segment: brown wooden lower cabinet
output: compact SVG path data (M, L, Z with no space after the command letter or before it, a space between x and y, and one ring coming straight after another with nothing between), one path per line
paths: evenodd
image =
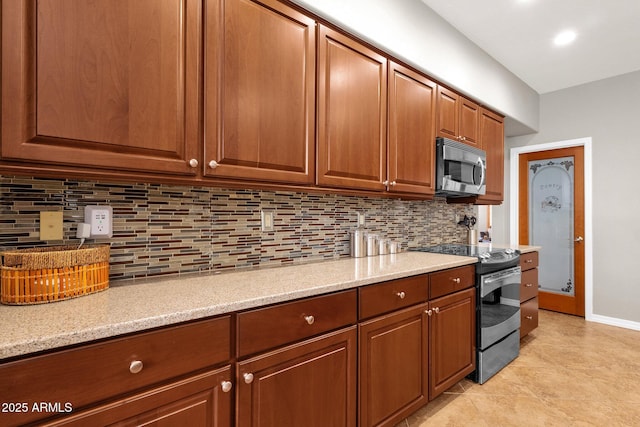
M295 426L316 427L337 426L356 427L356 402L357 338L356 325L341 330L323 335L242 361L237 363L236 394L236 426L241 427L249 426L272 427Z
M475 323L476 315L475 288L471 288L429 301L429 309L432 313L430 317L430 369L429 373L430 381L429 399L432 400L475 370L476 364Z
M75 426L79 427L115 425L122 426L143 426L151 425L161 427L179 426L202 427L224 426L230 427L232 418L232 391L226 388L225 384L231 385L231 369L229 365L220 369L187 378L129 397L123 398L114 402L42 425L49 426Z
M427 403L428 399L428 330L427 303L416 306L372 319L359 325L359 426L367 426L394 425Z
M520 260L520 266L522 270L521 286L520 290L521 312L521 317L520 338L522 338L538 327L538 287L539 289L538 274L539 256L537 251L522 254Z

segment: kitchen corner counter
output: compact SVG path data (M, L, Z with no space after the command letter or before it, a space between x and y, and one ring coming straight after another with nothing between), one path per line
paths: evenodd
M288 266L230 272L220 274L210 273L112 283L110 290L70 300L31 306L0 306L0 361L15 357L178 323L356 287L476 263L476 258L418 252L408 252L365 258L348 258Z

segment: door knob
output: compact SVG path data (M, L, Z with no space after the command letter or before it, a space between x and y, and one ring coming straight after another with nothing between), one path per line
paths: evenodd
M578 242L582 242L584 240L582 236L579 236L573 241Z

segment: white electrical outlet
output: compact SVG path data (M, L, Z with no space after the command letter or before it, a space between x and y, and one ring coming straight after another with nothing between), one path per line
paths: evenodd
M104 205L91 205L89 206L85 206L85 214L84 223L89 224L90 226L90 238L108 238L112 237L112 226L113 212L111 207Z

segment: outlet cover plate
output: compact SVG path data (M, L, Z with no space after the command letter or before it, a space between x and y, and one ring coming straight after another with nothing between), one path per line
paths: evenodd
M40 240L63 240L63 211L40 211Z

